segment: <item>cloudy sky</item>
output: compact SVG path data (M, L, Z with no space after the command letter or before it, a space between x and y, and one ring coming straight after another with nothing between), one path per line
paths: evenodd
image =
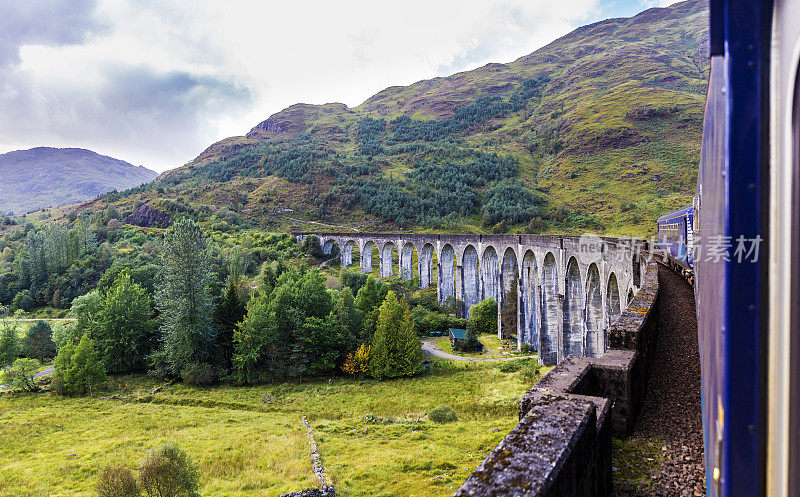
M406 0L402 2L373 0L218 1L204 0L0 0L0 153L37 146L83 147L159 171L182 166L219 138L243 134L270 115L296 102L318 103L343 102L353 107L386 86L406 84L479 66L491 61L507 62L531 52L580 25L610 17L629 16L651 6L673 2L660 0Z

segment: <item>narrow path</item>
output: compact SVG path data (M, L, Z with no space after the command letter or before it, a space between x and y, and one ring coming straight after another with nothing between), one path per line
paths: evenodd
M338 257L339 256L334 256L324 261L319 265L318 269L322 269L331 262L337 259Z
M33 377L35 379L50 375L54 372L54 368L53 366L49 366L43 370L34 374ZM4 385L0 384L0 390L5 390L11 388L7 385Z
M77 321L77 318L32 318L16 319L9 318L5 319L2 319L2 321L13 322L36 322L40 321L51 322L72 322Z
M281 216L289 220L300 223L304 223L317 225L332 228L337 228L357 232L361 231L358 229L339 225L335 225L317 222L316 221L304 220L281 214Z
M476 358L459 356L445 352L435 347L434 342L441 338L427 338L422 340L422 349L425 354L449 360L475 362L488 362L505 361L517 359L535 358L537 355L529 355L521 356L517 355L501 358Z
M50 366L32 376L34 379L50 375L54 372L54 367Z
M663 460L655 472L644 476L649 479L651 488L646 490L619 485L614 494L618 497L671 496L706 496L700 393L700 364L694 294L691 287L679 276L667 268L659 266L659 332L644 404L635 430L627 442L634 445L640 440L643 444L656 443L663 456ZM615 466L622 463L619 452L613 455Z

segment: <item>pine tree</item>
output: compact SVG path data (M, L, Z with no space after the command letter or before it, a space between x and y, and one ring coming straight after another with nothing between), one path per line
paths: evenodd
M229 280L227 287L218 304L216 310L216 316L215 320L217 329L216 344L224 367L231 368L234 349L233 342L234 331L236 327L244 318L246 310L245 299L239 296L242 290L234 280Z
M377 323L378 307L381 302L381 292L379 283L374 277L369 276L365 284L357 293L354 303L361 315L363 324L360 333L360 339L367 342L371 341Z
M22 355L29 358L41 361L46 358L53 358L56 354L56 348L52 338L52 329L45 321L39 320L29 329L25 337L22 341Z
M372 342L369 370L370 374L377 378L389 378L412 375L418 372L422 362L421 342L414 331L413 323L408 305L405 301L399 302L394 292L389 291L379 310L376 329Z
M8 312L8 307L0 305L0 368L1 368L11 363L17 355L18 348L16 327L16 323L6 320L6 316Z
M164 237L162 278L157 291L156 297L158 308L161 314L161 330L166 356L173 374L178 374L184 367L197 362L206 362L210 356L214 345L215 334L212 323L214 309L209 290L212 276L208 251L207 241L201 229L194 221L185 218L178 221L167 230Z

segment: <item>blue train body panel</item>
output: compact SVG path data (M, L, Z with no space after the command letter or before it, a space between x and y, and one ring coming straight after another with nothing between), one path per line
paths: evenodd
M697 200L697 245L706 251L712 243L735 240L741 236L747 239L765 238L767 228L762 202L768 180L764 174L765 152L768 141L765 98L765 83L769 70L767 62L772 3L741 0L711 0L711 37L712 63L705 117ZM762 304L765 282L764 259L755 262L695 255L694 266L702 376L702 399L708 495L714 497L752 497L765 495L763 449L766 425L763 405L765 369L765 341L761 334Z

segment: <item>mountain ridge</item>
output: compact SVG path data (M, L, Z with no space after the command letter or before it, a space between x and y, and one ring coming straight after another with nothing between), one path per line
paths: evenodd
M295 104L267 117L242 136L228 137L211 145L189 164L162 174L156 184L213 209L225 201L253 224L286 229L274 213L289 207L306 219L337 220L348 226L373 229L442 229L460 231L599 231L643 235L652 231L652 221L660 213L690 201L695 185L708 67L707 2L690 0L667 7L648 9L630 18L614 18L582 26L535 51L506 63L490 63L478 68L383 89L352 109L343 103ZM444 175L465 185L461 192L434 178ZM501 168L494 157L516 160L516 172ZM512 212L532 203L537 206L521 217ZM496 168L488 177L478 163Z
M11 151L0 155L0 212L8 212L23 213L50 206L59 206L84 201L116 189L122 190L152 181L159 174L142 166L135 166L127 162L97 153L88 149L70 147L60 148L40 146L29 149Z

